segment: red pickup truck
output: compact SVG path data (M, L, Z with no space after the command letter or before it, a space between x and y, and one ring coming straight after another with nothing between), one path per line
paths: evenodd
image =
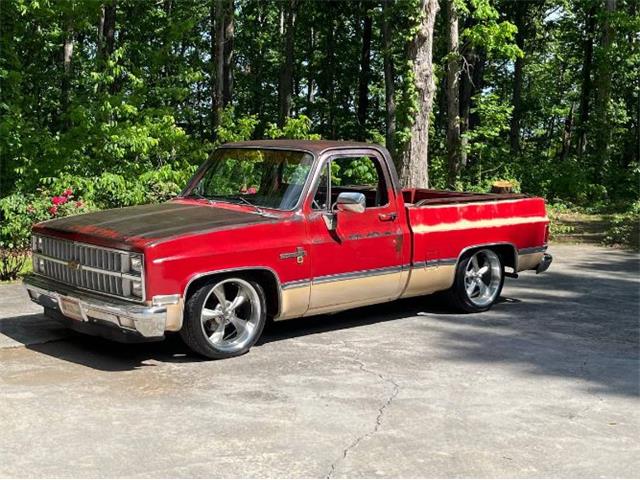
M194 351L211 359L245 354L261 335L266 319L282 320L337 311L445 290L454 307L467 313L488 310L500 295L505 276L516 276L522 270L546 271L552 260L547 253L548 223L543 199L516 194L483 194L401 188L389 153L381 146L353 142L278 140L231 143L217 149L198 171L181 194L167 203L109 210L47 221L33 227L33 273L24 279L31 300L45 307L45 313L79 331L125 341L157 340L176 330Z

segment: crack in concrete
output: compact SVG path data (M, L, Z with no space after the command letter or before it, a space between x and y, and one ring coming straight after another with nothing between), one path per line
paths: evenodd
M373 428L364 434L359 436L344 449L340 458L333 462L325 478L328 479L332 478L339 463L345 460L351 451L358 447L359 444L364 440L373 436L380 428L382 424L385 411L391 404L398 394L400 389L399 385L394 380L367 368L366 364L356 357L352 360L359 364L360 370L364 372L375 376L386 383L392 385L392 390L390 394L378 409L378 413Z

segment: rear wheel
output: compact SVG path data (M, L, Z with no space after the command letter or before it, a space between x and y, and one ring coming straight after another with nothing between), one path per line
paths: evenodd
M258 283L244 278L227 278L213 281L199 288L186 303L184 324L180 332L185 343L196 352L213 360L241 355L249 351L261 335L266 321L266 305L264 291Z
M504 283L504 267L498 254L489 249L482 249L464 256L457 265L454 284L449 293L449 297L454 307L465 312L473 313L489 310L499 297Z

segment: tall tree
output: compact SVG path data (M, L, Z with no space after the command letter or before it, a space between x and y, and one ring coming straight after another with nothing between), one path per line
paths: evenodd
M234 72L234 36L235 32L234 21L234 17L235 9L234 0L226 0L224 12L224 31L223 86L223 105L226 106L232 101Z
M298 3L297 0L290 0L284 6L281 23L282 34L284 38L282 60L280 71L279 87L278 91L279 105L278 124L282 127L287 119L291 114L293 99L294 52L295 31L297 7Z
M602 16L602 32L597 65L595 76L596 95L594 108L597 120L597 126L594 144L595 150L595 156L602 165L607 166L609 159L609 145L611 141L611 124L609 112L609 108L611 96L611 86L612 70L609 58L612 52L611 49L615 33L612 25L613 15L616 9L616 0L606 0L605 7L605 11ZM601 176L604 168L598 168L599 176Z
M116 15L117 7L116 0L108 0L101 6L98 33L98 58L103 61L113 53L115 46Z
M64 36L62 53L63 69L61 87L61 113L62 123L61 128L65 131L69 129L70 123L69 111L72 70L72 60L75 37L73 23L73 3L64 10L63 17L63 26Z
M460 63L458 17L457 7L454 0L447 0L448 54L446 85L447 109L447 147L448 169L448 183L451 188L455 188L456 183L461 166L462 168L460 117L459 89Z
M588 9L585 25L583 47L582 81L580 97L578 150L579 155L584 154L587 144L587 137L591 94L592 82L593 49L596 24L596 7L595 3Z
M385 88L385 144L393 159L396 160L395 142L396 128L396 112L395 89L395 70L393 54L392 37L390 22L389 0L384 0L383 4L382 21L383 49L384 80Z
M407 55L413 66L412 71L415 84L416 96L416 110L410 136L403 153L400 175L400 182L404 187L425 188L429 187L428 162L429 118L432 110L435 87L432 56L433 52L433 38L436 15L439 7L437 0L420 0L420 20L414 37L409 46Z
M358 93L358 106L357 110L358 130L358 140L364 140L366 136L366 127L369 99L370 65L371 61L372 18L370 13L367 8L367 4L363 2L364 14L362 33L362 43L360 63Z
M512 105L513 107L509 134L511 153L518 153L520 149L520 137L522 109L522 94L524 63L524 55L516 57L513 76ZM516 34L516 43L519 48L524 51L525 33L525 24L529 4L526 2L515 2L514 7L515 11L514 16L514 24L518 30Z

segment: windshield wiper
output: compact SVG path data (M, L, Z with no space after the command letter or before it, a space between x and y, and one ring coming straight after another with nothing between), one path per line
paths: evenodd
M260 214L264 214L264 211L258 206L248 200L244 197L239 195L233 195L235 196L231 197L239 200L252 207Z
M239 200L239 201L248 205L254 208L259 215L265 215L265 212L258 206L254 204L248 200L244 197L239 195L212 195L213 199L223 201L229 202L229 199ZM233 201L229 203L234 203Z

